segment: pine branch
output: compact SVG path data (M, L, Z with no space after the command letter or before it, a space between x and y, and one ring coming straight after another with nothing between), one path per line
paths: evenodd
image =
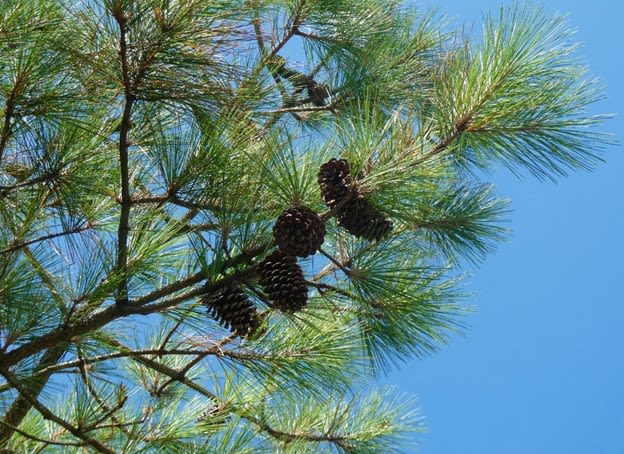
M156 356L160 357L171 356L191 356L203 358L210 355L223 356L222 347L226 344L220 342L216 346L204 349L192 348L179 349L181 348L167 349L162 348L154 349L143 349L123 351L118 351L105 354L82 358L53 365L36 372L32 376L34 377L56 373L64 370L76 368L80 369L84 366L90 365L122 358L127 358ZM0 389L0 392L10 389L10 385L6 385ZM186 367L193 363L189 369L198 363L198 361L192 360ZM230 336L223 340L231 340Z
M55 175L48 175L44 174L44 175L12 185L8 186L4 186L0 185L0 198L4 198L12 192L16 190L28 187L33 186L40 183L47 183L51 182Z
M86 432L96 429L101 429L101 423L110 417L112 424L123 429L123 425L114 414L122 409L127 401L127 396L124 395L113 407L109 406L107 402L101 397L92 383L88 376L85 359L80 355L78 355L79 358L77 367L79 368L81 378L86 387L87 391L95 400L100 407L105 412L96 421L83 429Z
M4 112L4 121L2 131L0 135L0 164L2 161L3 156L11 134L11 123L13 119L14 112L15 106L15 100L20 80L16 80L10 93L6 100Z
M56 441L49 439L45 439L38 437L20 429L17 427L3 421L0 421L0 424L30 440L44 444L43 448L49 445L58 446L64 446L81 447L85 446L85 442L80 442Z
M348 437L326 434L320 435L316 434L292 433L279 431L272 428L242 409L231 408L230 410L238 414L243 418L254 424L259 428L270 435L279 439L291 441L296 440L303 440L315 442L331 442L341 447L346 450L351 448L347 443ZM158 372L168 376L174 381L178 382L187 386L202 395L212 400L217 400L217 396L187 377L184 372L173 369L159 362L143 357L133 357L134 360ZM354 452L351 449L346 452ZM118 346L124 348L120 343Z
M263 64L267 64L276 56L277 52L272 56L268 54L262 34L262 24L257 4L255 4L256 8L255 15L252 20L256 41L260 55L261 55ZM282 84L278 74L271 70L270 72L275 84L279 91L282 99L282 103L285 104L289 96ZM279 119L281 117L281 113L276 112L263 127L263 131L268 131ZM300 117L295 113L291 113L296 120L300 120Z
M0 374L19 392L20 396L24 398L26 402L37 410L44 418L53 422L62 427L76 437L82 440L87 444L100 452L108 454L115 454L115 451L107 447L100 442L88 436L82 431L56 415L47 407L39 402L36 397L31 394L27 389L9 370L2 366L0 369Z
M219 342L214 346L201 352L196 352L196 357L187 364L181 369L181 373L185 375L196 365L200 363L203 359L210 355L215 353L215 351L221 351L224 346L229 343L235 339L236 335L231 335L226 337ZM155 394L158 396L162 394L168 386L169 386L176 381L172 377L166 382L164 383L157 389Z
M351 270L347 269L345 265L336 260L331 254L329 254L322 249L319 249L319 252L332 262L336 268L336 269L340 269L347 277L351 275Z
M273 48L269 54L269 59L275 57L278 53L288 42L295 34L297 30L302 24L304 19L303 15L303 11L305 7L306 0L299 0L298 4L296 8L295 13L291 20L291 23L286 33L278 43Z
M49 234L30 240L25 241L21 241L16 239L12 241L12 245L4 249L0 250L0 255L4 255L40 242L62 237L74 234L84 232L95 227L91 224L87 224L85 225L76 227L67 231L57 232Z
M200 394L212 400L217 400L217 396L192 380L186 377L186 374L169 367L158 361L140 355L138 356L130 356L133 360L146 366L173 379L174 380L183 384L194 390ZM118 348L126 350L132 350L126 346L119 342L112 343Z
M341 448L348 453L356 452L356 448L349 444L350 436L338 435L330 433L321 433L323 434L300 432L289 432L275 429L258 418L247 416L246 419L253 423L266 433L279 440L290 442L291 441L303 441L319 443L328 442L333 444Z
M423 156L414 161L411 165L414 167L423 164L432 158L442 153L450 146L460 138L463 133L467 130L470 120L468 116L455 124L455 127L452 133L439 142L429 151Z
M117 264L116 269L122 276L117 290L116 305L121 307L128 304L128 286L127 265L129 222L131 203L129 180L128 158L129 144L128 136L131 125L132 110L135 99L135 87L131 79L128 66L127 40L127 20L120 6L114 13L114 17L118 24L120 33L119 48L125 97L125 103L120 125L119 140L119 155L121 179L121 211L119 223L118 234Z
M127 358L143 356L198 356L210 352L207 354L216 354L216 351L190 348L186 349L144 349L125 351L120 351L89 357L83 357L79 359L68 361L51 366L34 373L32 377L50 373L56 373L63 370L76 368L80 369L85 366L122 358Z
M157 300L195 285L205 279L205 274L200 272L178 281L128 303L122 307L116 305L108 307L84 319L68 325L64 325L31 340L10 351L0 354L0 362L10 366L46 348L98 329L115 320L132 315L146 315L158 312L203 294L214 290L224 283L233 280L241 279L245 274L255 272L248 268L234 273L223 279L213 284L192 290L177 297L154 304L148 304ZM248 262L266 250L269 245L263 245L246 251L226 262L226 267L235 267Z
M36 398L40 395L48 381L53 371L50 367L51 364L55 364L62 358L66 351L65 347L61 345L49 348L43 355L35 369L33 376L25 382L25 386L30 390L31 396ZM2 421L4 427L0 429L0 446L5 446L12 436L14 431L13 427L18 427L26 416L32 406L31 401L27 397L20 394L15 400L6 412Z
M53 279L49 272L36 258L28 246L24 246L24 251L26 256L44 283L48 288L59 309L63 314L67 311L63 300L53 281ZM13 426L18 426L31 408L31 403L24 395L19 395L5 415L4 421ZM49 346L39 362L37 368L40 369L56 363L60 360L65 353L66 349L66 345ZM50 373L44 373L30 379L27 384L32 390L34 397L37 398L44 388L47 382L50 377ZM7 426L0 433L0 446L5 441L10 440L11 434Z
M322 294L327 291L339 294L353 300L357 299L356 295L347 291L343 289L329 284L311 281L306 281L307 285L316 288Z

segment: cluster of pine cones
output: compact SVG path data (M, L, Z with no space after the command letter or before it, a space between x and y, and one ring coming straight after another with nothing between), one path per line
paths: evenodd
M307 284L302 270L297 261L297 257L305 258L316 253L324 242L326 232L325 219L309 208L301 205L287 210L278 217L273 229L273 235L278 248L258 264L258 280L272 307L284 312L294 313L302 309L307 303ZM344 159L331 159L320 167L318 178L322 197L326 205L334 212L338 225L357 237L373 241L378 241L388 235L392 229L392 222L380 211L365 198L359 194L353 184L348 162ZM243 337L253 333L258 328L260 321L256 307L239 285L231 282L202 297L202 303L207 306L209 315L216 319L222 326Z
M377 241L381 240L391 232L393 225L389 219L365 198L357 192L357 189L353 187L353 180L350 173L349 164L345 159L332 159L321 166L318 177L318 181L321 188L321 194L325 203L332 209L337 209L336 217L338 225L357 237Z

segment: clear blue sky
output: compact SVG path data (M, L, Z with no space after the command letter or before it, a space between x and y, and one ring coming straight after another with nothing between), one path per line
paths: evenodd
M429 429L417 453L432 454L624 454L624 282L624 157L622 146L612 146L605 153L606 162L591 173L575 173L555 184L539 182L528 176L522 182L502 171L491 176L500 194L512 198L511 242L503 245L478 269L472 269L468 289L479 292L474 300L479 311L469 318L470 330L433 356L412 362L386 379L417 395ZM606 82L608 99L595 105L595 113L619 113L604 128L624 140L624 56L623 3L609 0L577 1L541 1L549 10L569 13L569 23L578 29L577 38L585 44L581 51L592 71ZM459 20L464 19L478 31L482 12L499 7L500 1L427 0L423 5L442 7L442 11Z

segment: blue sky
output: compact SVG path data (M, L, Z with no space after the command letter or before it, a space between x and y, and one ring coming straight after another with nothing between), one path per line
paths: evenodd
M528 176L521 182L504 170L491 175L499 194L512 198L511 241L502 245L481 267L472 269L467 288L478 293L473 300L479 311L468 318L470 329L432 357L414 361L388 377L387 381L418 395L428 429L417 452L425 454L624 454L624 328L624 213L624 158L621 145L607 148L604 162L591 173L575 173L557 183L542 183ZM624 130L621 115L624 98L623 3L605 0L583 1L540 1L550 11L569 12L569 23L578 29L577 39L585 45L579 53L607 86L607 99L594 106L594 113L621 113L603 127L622 141ZM424 6L441 6L441 11L478 29L482 12L500 7L501 1L480 0L474 1L447 0L423 2Z

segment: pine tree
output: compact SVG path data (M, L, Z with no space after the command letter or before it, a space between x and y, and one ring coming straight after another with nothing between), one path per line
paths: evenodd
M399 453L409 433L422 430L422 420L409 399L390 388L372 389L370 381L401 362L433 352L463 325L465 295L461 287L462 266L480 262L507 233L501 225L509 207L480 176L495 164L550 180L574 170L593 167L607 138L591 129L604 119L587 115L587 106L601 97L600 85L586 76L566 22L524 2L485 18L481 38L469 39L433 14L403 7L398 0L6 0L0 3L0 350L0 447L6 452L200 453L291 452Z

